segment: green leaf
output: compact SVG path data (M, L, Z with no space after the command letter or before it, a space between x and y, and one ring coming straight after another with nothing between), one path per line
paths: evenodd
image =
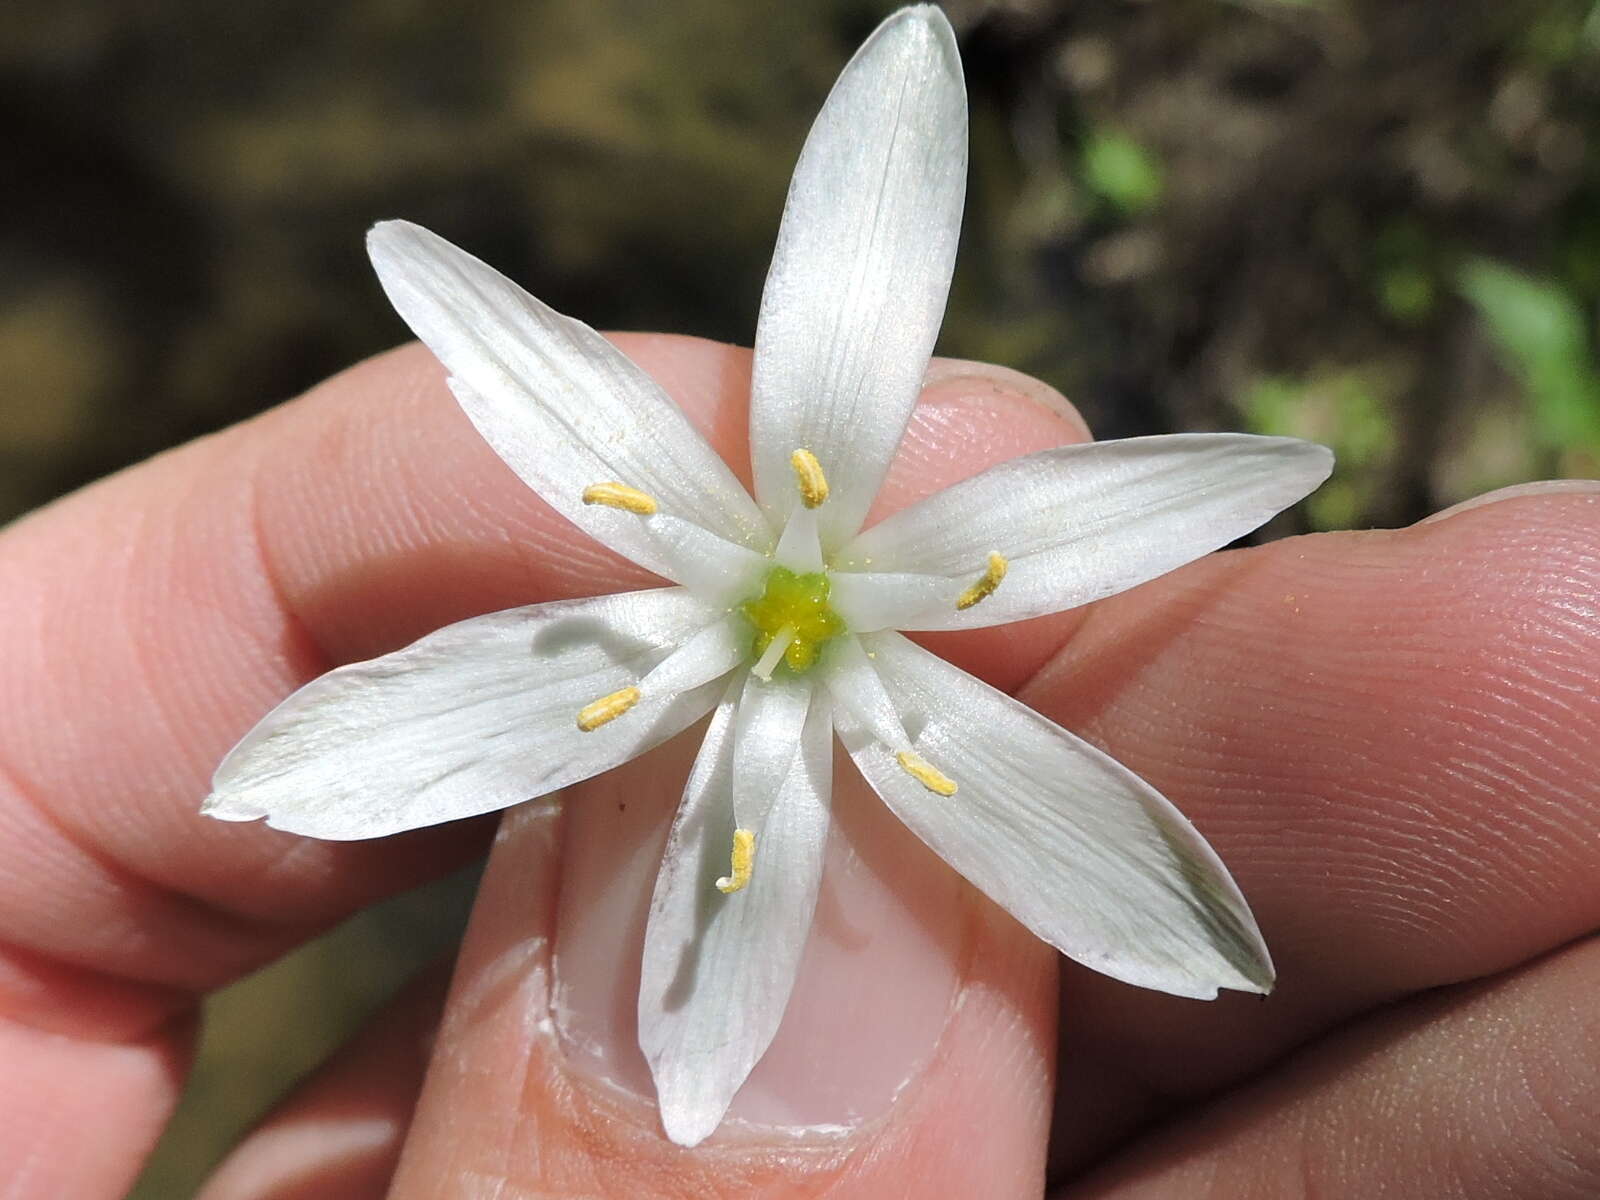
M1380 302L1388 314L1400 321L1415 322L1425 319L1435 308L1436 296L1433 278L1422 268L1409 264L1402 264L1383 271L1378 279L1378 293Z
M1585 311L1567 289L1553 280L1532 277L1499 263L1481 259L1468 262L1459 273L1460 291L1476 306L1509 368L1521 379L1531 403L1535 437L1545 449L1556 450L1600 446L1600 389Z
M1082 173L1085 186L1126 216L1146 211L1158 202L1164 188L1164 174L1160 161L1135 140L1121 132L1102 127L1090 131L1084 143L1082 155Z

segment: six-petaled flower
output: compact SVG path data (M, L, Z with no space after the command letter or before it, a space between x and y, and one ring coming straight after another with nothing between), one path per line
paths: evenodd
M1331 466L1325 449L1289 439L1193 434L1064 447L1007 461L864 530L862 525L911 414L943 312L964 200L967 110L955 38L939 11L921 6L892 15L858 52L833 89L806 143L793 179L757 327L750 420L753 498L651 379L590 328L551 310L473 257L417 226L391 221L371 231L370 254L394 306L447 368L453 393L482 436L542 498L602 543L673 582L673 587L502 611L449 626L394 654L334 670L283 701L223 761L205 811L321 838L369 838L490 811L561 789L621 764L712 714L669 839L649 910L638 1027L669 1137L690 1146L711 1133L778 1028L812 919L828 829L834 734L882 800L948 863L1061 953L1124 981L1193 997L1271 986L1271 962L1247 905L1213 851L1162 796L1100 751L895 632L976 628L1066 610L1135 585L1227 544L1318 486Z

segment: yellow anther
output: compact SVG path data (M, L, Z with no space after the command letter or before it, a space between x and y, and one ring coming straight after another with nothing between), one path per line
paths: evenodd
M985 573L959 596L956 603L957 610L964 610L974 606L994 593L1006 575L1008 564L1008 560L997 552L990 552Z
M929 790L941 796L950 797L958 791L957 784L918 755L910 751L901 751L895 756L901 768Z
M731 875L719 878L716 882L717 889L726 895L742 890L749 884L752 876L755 851L755 833L747 829L736 829L733 835L731 854Z
M630 686L603 697L583 707L577 715L577 727L584 732L590 732L621 716L637 704L641 697L641 690L635 686Z
M815 509L828 499L829 487L819 460L811 451L802 448L793 451L790 461L796 475L799 489L804 507Z
M616 481L594 483L585 488L582 494L582 501L589 505L598 504L641 515L653 515L658 509L656 500L646 492Z

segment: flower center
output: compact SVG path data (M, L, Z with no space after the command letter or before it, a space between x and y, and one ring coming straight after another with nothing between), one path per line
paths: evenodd
M768 574L762 595L740 606L740 611L756 629L752 649L758 660L754 669L758 675L768 679L779 660L796 673L804 672L815 664L821 644L847 631L845 624L829 605L830 582L826 572L800 574L779 565Z

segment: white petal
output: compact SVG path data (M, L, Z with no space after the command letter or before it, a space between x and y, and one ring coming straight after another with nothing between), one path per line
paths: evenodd
M846 66L814 124L796 167L762 301L752 375L751 443L757 497L779 529L799 498L789 458L797 448L814 452L830 484L830 497L819 510L824 549L834 549L859 528L910 415L942 319L958 238L966 175L966 99L955 37L942 13L929 5L901 10L883 23Z
M831 780L831 730L827 699L819 689L804 728L800 749L778 800L757 832L753 875L747 888L727 896L717 890L715 880L727 872L734 827L734 700L730 692L714 717L670 834L654 892L645 941L638 1018L641 1045L655 1079L664 1128L673 1142L692 1147L711 1133L776 1032L791 992L814 911L828 827Z
M203 811L225 820L265 819L274 828L334 840L375 837L492 811L553 791L617 766L683 729L710 709L722 687L717 681L683 692L645 696L633 710L589 733L578 730L575 718L582 706L636 682L697 629L721 617L678 587L540 605L504 611L450 625L393 654L336 669L304 686L267 715L221 763Z
M662 514L634 519L641 522L663 564L662 573L687 587L710 606L725 607L759 596L774 560L765 555L729 541L690 522Z
M773 557L778 564L799 574L820 573L824 564L820 545L817 510L801 506L792 509Z
M857 633L868 633L888 629L921 628L916 622L935 617L942 619L971 581L956 580L937 575L840 570L830 573L830 604L848 629Z
M785 671L766 682L750 674L740 699L736 723L736 746L734 766L735 809L740 828L758 828L789 774L812 703L813 686L810 676L795 676Z
M1180 434L1069 446L1012 459L942 491L864 531L836 557L839 571L922 573L971 583L983 574L989 552L997 551L1010 561L1006 576L994 594L963 612L950 607L907 616L897 629L956 629L1006 623L1071 608L1125 590L1228 544L1315 489L1330 473L1333 457L1325 447L1295 439L1233 434Z
M726 617L701 630L679 646L637 683L643 694L664 695L685 691L720 678L747 659L751 651L752 637L748 624L741 619Z
M658 573L668 573L635 514L582 503L582 493L589 484L617 481L651 494L664 512L693 521L729 540L763 552L771 548L772 533L742 486L658 385L594 330L549 308L484 263L427 230L407 222L391 221L374 226L368 237L369 254L392 305L446 367L454 394L480 433L503 460L549 504L605 545Z
M1216 854L1173 806L1127 769L1051 722L894 633L863 638L919 754L958 785L954 796L935 795L900 768L892 752L846 712L835 709L841 738L867 780L901 819L951 865L1041 938L1080 963L1126 982L1185 996L1213 998L1219 986L1264 993L1274 978L1269 957L1248 907Z
M844 710L869 733L894 752L910 748L910 742L891 699L867 652L856 637L842 637L830 643L822 667L823 679L837 710Z

